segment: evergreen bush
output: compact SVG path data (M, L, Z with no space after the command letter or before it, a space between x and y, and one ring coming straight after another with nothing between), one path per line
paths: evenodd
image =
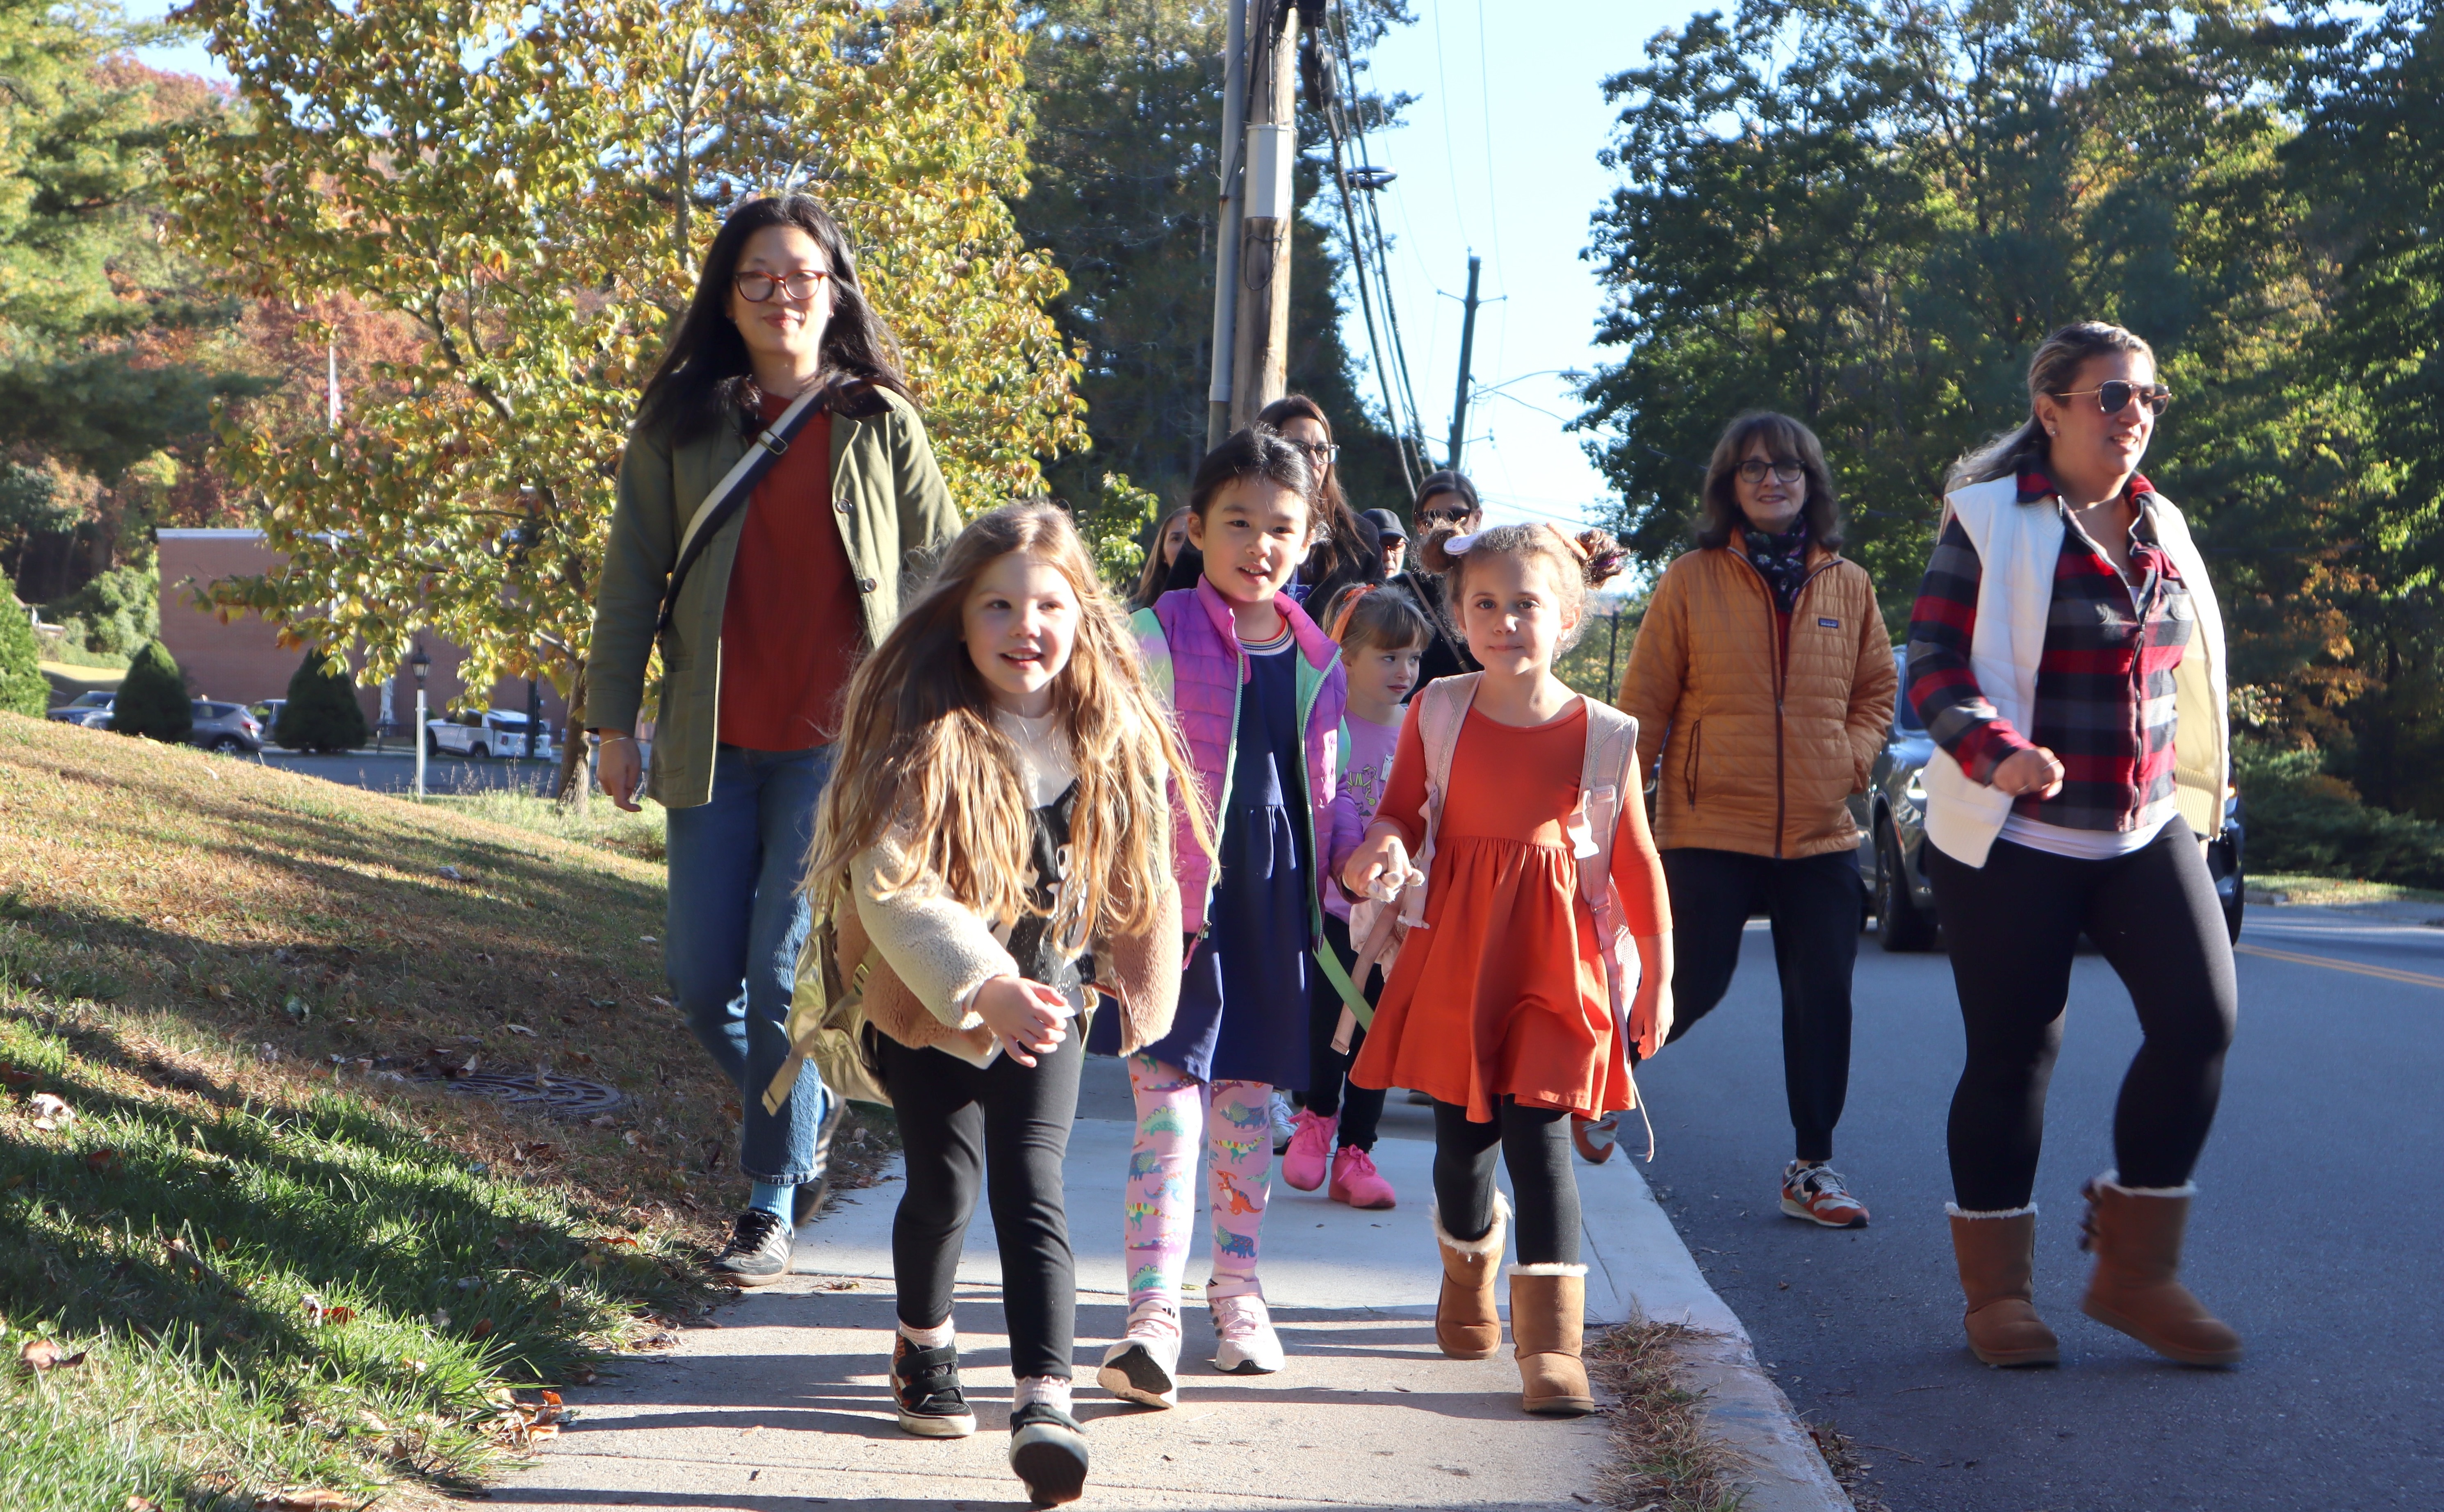
M115 731L167 742L184 742L193 729L192 704L179 668L159 639L147 641L134 658L113 702L110 728Z
M271 736L278 745L292 749L318 752L348 751L363 745L370 732L344 659L316 650L309 651L289 682L286 702Z
M11 604L0 605L0 710L42 718L49 704L49 686L40 671L40 648L28 615Z
M2323 771L2320 750L2279 750L2250 740L2235 742L2233 769L2245 807L2247 868L2253 873L2295 872L2428 888L2444 888L2444 825L2368 805L2348 784Z

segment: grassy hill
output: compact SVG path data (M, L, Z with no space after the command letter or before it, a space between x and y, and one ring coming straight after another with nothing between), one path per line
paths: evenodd
M406 1506L469 1483L529 1436L507 1392L586 1379L603 1356L648 1343L710 1301L694 1264L734 1202L734 1100L657 994L662 871L633 857L179 747L0 714L0 1504L15 1510L255 1503L283 1488L327 1487ZM476 1069L548 1069L618 1088L622 1103L588 1123L516 1114L425 1077Z

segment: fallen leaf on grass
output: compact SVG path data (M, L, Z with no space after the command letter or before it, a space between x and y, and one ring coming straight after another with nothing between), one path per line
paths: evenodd
M324 1326L339 1326L354 1321L355 1315L353 1309L343 1305L334 1305L325 1309L324 1316Z
M626 1235L613 1235L601 1238L599 1242L607 1245L636 1247L639 1242L634 1237Z
M83 1350L69 1355L53 1339L39 1337L28 1340L20 1349L21 1362L30 1370L39 1373L80 1365L88 1357Z
M334 1512L338 1509L355 1509L366 1504L366 1499L334 1490L300 1487L268 1492L257 1497L253 1504L257 1512Z
M310 1016L311 1008L302 997L292 994L287 997L284 1005L284 1011L291 1018L302 1023Z
M469 1338L479 1339L489 1337L493 1331L494 1325L491 1319L487 1318L477 1321L469 1331Z
M120 1155L115 1148L103 1147L87 1152L84 1158L89 1170L98 1174L109 1172L117 1167Z
M139 1495L130 1495L125 1501L123 1512L161 1512L158 1504L148 1498Z
M36 1093L28 1100L28 1106L34 1116L34 1127L39 1130L52 1131L71 1123L76 1119L76 1113L65 1100L50 1093Z
M37 1079L38 1073L32 1070L21 1068L8 1062L0 1062L0 1084L11 1087L23 1087Z
M446 880L462 882L468 880L468 876L454 865L443 865L438 870L438 875Z
M515 1023L509 1023L505 1026L510 1033L531 1037L535 1036L535 1031L529 1027Z
M319 1327L324 1324L328 1309L318 1296L309 1293L301 1298L301 1304L306 1314L309 1326Z

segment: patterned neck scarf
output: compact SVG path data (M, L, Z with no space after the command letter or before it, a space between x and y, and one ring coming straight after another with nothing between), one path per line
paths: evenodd
M1803 514L1788 531L1770 535L1747 526L1743 531L1744 554L1770 586L1778 609L1786 613L1794 610L1797 595L1805 579L1808 540L1806 522Z

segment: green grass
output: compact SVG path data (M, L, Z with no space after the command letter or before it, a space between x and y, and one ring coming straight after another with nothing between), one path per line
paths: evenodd
M634 814L620 809L597 793L583 813L528 792L493 789L435 797L428 802L474 818L657 863L665 859L663 810L657 804L646 802Z
M116 673L125 673L130 664L130 657L112 654L93 652L65 639L46 648L45 661L73 668L105 671Z
M248 1507L276 1488L314 1485L413 1506L469 1490L517 1449L501 1415L504 1393L579 1381L713 1301L697 1267L734 1205L736 1097L659 1002L660 868L608 848L178 747L0 714L0 1506L10 1512L121 1512L133 1496L168 1507ZM558 1123L452 1093L418 1073L471 1059L518 1071L539 1063L620 1089L626 1101L597 1123ZM46 1335L84 1360L40 1375L17 1366L22 1349ZM37 1095L62 1099L75 1120L40 1129Z
M2329 905L2379 902L2444 903L2444 892L2387 883L2291 873L2251 874L2247 879L2250 889L2285 894L2289 903Z

